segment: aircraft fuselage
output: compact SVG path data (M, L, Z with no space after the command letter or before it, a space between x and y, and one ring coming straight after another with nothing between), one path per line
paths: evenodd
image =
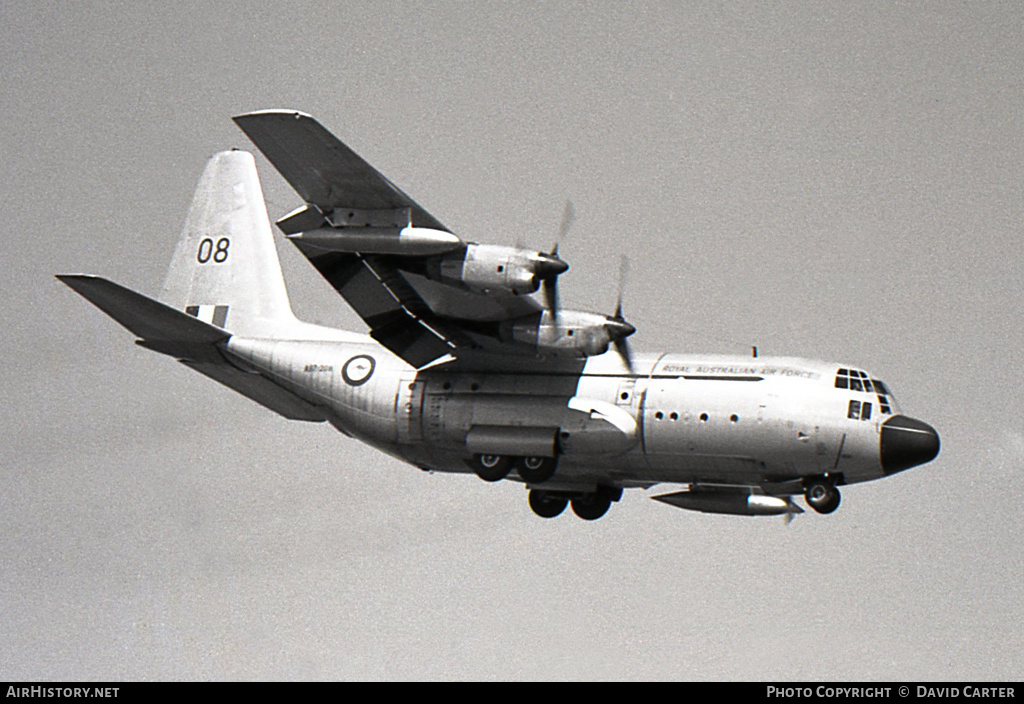
M669 354L638 356L630 372L614 353L588 358L581 371L478 374L441 365L418 371L367 338L366 343L230 339L226 348L231 355L318 406L329 409L328 420L343 432L427 471L472 472L478 456L547 457L558 465L554 475L534 483L525 472L511 471L508 476L549 492L588 493L603 487L643 487L662 482L715 486L751 485L778 496L801 492L809 479L824 477L834 486L869 481L932 459L938 450L938 435L903 425L894 432L886 426L902 415L887 387L863 372L838 364L798 359ZM883 436L900 435L897 451L890 437L888 455L883 457ZM901 436L917 432L910 446Z

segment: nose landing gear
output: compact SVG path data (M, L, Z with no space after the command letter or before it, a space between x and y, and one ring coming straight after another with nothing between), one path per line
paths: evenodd
M820 514L829 514L833 512L840 506L841 496L839 491L831 480L825 477L820 477L805 481L805 499L808 505Z

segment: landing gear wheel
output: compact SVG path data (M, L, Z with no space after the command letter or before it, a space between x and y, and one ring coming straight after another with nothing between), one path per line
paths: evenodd
M557 462L555 458L535 456L521 457L516 462L517 470L521 478L529 484L540 484L550 479L555 474Z
M821 514L829 514L835 511L839 507L841 500L841 496L839 490L829 481L821 479L808 482L805 487L805 498L809 506L817 512Z
M545 518L553 518L561 514L565 509L568 503L568 499L566 497L540 490L531 490L529 493L529 503L531 508L536 515Z
M596 520L602 517L609 510L612 500L606 492L598 492L594 493L588 493L573 499L571 503L573 512L579 517L585 520Z
M512 462L511 458L501 455L485 454L477 454L469 463L475 473L483 480L489 482L495 482L505 478L509 473L512 467Z

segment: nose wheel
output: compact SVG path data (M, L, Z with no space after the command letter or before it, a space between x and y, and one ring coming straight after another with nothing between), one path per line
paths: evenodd
M829 514L833 512L839 507L841 500L840 492L835 486L833 482L825 478L808 480L805 484L805 500L810 507L820 514Z

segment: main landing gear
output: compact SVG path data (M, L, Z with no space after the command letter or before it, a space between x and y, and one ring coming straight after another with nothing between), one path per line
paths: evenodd
M529 494L529 504L535 514L544 518L553 518L561 514L571 504L572 510L578 517L590 521L597 520L606 514L612 503L620 500L623 490L618 487L599 486L594 492L576 492L554 491L531 487ZM520 457L492 454L478 454L466 462L481 479L490 482L497 482L507 477L514 469L525 482L533 487L544 483L553 477L557 468L557 458L534 456Z
M503 455L483 454L477 454L468 463L476 474L482 479L489 482L495 482L505 478L515 468L522 479L531 484L540 484L550 479L555 473L557 466L557 458L532 456L528 457L515 457Z
M529 493L529 504L534 513L543 518L553 518L561 514L570 503L573 511L578 517L589 521L596 520L605 515L613 502L617 502L621 497L623 489L602 486L593 492L577 493L555 492L538 489L531 489Z
M825 477L820 477L805 480L805 499L808 505L820 514L830 514L840 506L841 496L833 481Z

